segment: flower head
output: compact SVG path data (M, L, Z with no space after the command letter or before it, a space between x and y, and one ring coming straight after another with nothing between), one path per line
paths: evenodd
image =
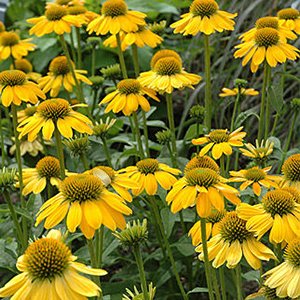
M132 197L128 190L131 189L135 189L139 188L139 185L134 181L123 174L121 174L110 167L106 166L97 166L90 170L85 172L86 173L98 177L102 182L105 187L111 187L120 197L129 202L133 201L132 200Z
M30 35L34 34L39 37L50 33L54 32L59 35L66 33L71 33L71 26L81 27L82 21L82 17L75 15L69 15L66 7L59 5L53 5L46 9L44 16L29 19L26 21L32 24L36 24L29 30Z
M75 156L79 156L86 152L88 150L89 146L89 144L88 135L82 135L78 136L73 137L75 138L65 139L63 142L69 149L72 155Z
M191 118L195 118L197 121L199 123L203 121L205 114L205 108L203 106L199 105L196 105L192 106L189 112Z
M252 59L251 64L251 70L253 73L256 72L260 64L261 64L266 60L270 67L276 67L278 62L281 63L285 62L288 59L292 60L296 60L299 55L299 50L293 46L286 43L286 39L274 28L267 27L256 30L253 40L246 42L240 43L242 44L235 46L239 49L234 53L234 57L237 58L245 56L241 64L244 66Z
M185 173L193 169L198 168L207 168L212 170L216 172L217 173L219 173L219 167L217 163L211 158L208 156L204 155L204 156L197 155L191 159L187 164L184 171L185 171Z
M160 23L155 22L151 24L149 24L149 28L152 32L156 34L161 35L164 33L166 28L167 22L166 20L163 20L159 22Z
M14 63L15 65L15 69L12 65L11 69L14 69L19 70L25 73L29 80L30 79L34 81L37 81L41 76L41 74L34 72L33 71L33 67L31 63L27 59L21 58L23 59L16 59Z
M225 210L217 211L219 210L212 210L210 214L206 219L206 238L209 239L210 235L215 236L218 232L217 233L217 228L220 222L224 217L227 213L227 211ZM189 232L188 235L192 237L192 242L195 247L201 243L202 243L201 225L201 221L197 221L192 227Z
M281 171L283 175L283 185L285 186L289 186L293 187L297 189L300 189L300 153L298 154L291 155L288 159L286 159L282 167Z
M144 298L144 297L143 293L138 291L138 290L135 285L134 288L134 292L133 292L127 288L126 289L127 294L123 294L122 299L123 300L143 300ZM149 285L148 292L149 300L153 300L155 295L156 289L156 287L153 287L153 283L151 282Z
M227 268L235 268L240 261L243 254L249 265L254 269L259 269L261 264L261 260L269 261L270 258L275 259L277 258L270 249L260 242L256 240L251 232L246 229L246 221L239 218L236 212L229 212L221 221L217 229L218 233L208 241L208 256L210 261L214 260L212 264L213 268L218 268L227 261ZM196 252L201 252L199 259L204 261L203 246L201 245L196 248Z
M275 182L279 182L282 178L278 176L269 175L267 174L269 170L273 167L266 167L268 168L261 169L258 167L251 167L253 168L237 171L230 171L230 175L234 176L228 180L231 182L243 182L240 187L241 192L247 188L247 187L252 185L253 191L255 195L260 196L261 192L261 186L263 186L269 189L270 187L278 188L278 184Z
M141 83L145 86L161 93L167 92L171 94L174 88L182 90L186 87L194 88L192 86L196 84L201 80L201 76L195 74L187 73L182 66L182 62L180 56L175 52L171 50L161 50L156 53L153 57L150 64L152 69L151 71L141 73L139 78Z
M199 216L206 219L211 213L212 209L214 208L220 211L224 209L224 197L236 205L240 203L240 199L236 195L240 194L236 189L225 184L226 180L213 170L208 168L194 168L184 173L184 177L178 180L173 186L172 190L167 195L166 200L168 204L172 203L171 208L172 213L175 213L183 209L196 205L196 209Z
M276 295L281 298L285 297L289 297L293 299L297 299L300 295L300 287L299 283L300 277L300 238L298 238L293 241L289 243L285 250L285 261L279 265L262 275L267 277L264 284L270 288L276 289Z
M36 45L32 43L29 42L33 39L30 39L20 40L20 38L16 33L12 32L6 32L6 31L1 33L0 46L0 60L4 60L11 56L15 59L20 59L24 56L27 56L29 51L34 51Z
M70 232L74 232L79 225L84 235L89 239L93 238L95 232L102 224L114 231L118 228L123 229L127 226L123 214L128 215L132 213L131 209L127 207L122 198L115 194L108 191L105 187L100 179L92 175L84 174L78 174L67 177L59 186L59 193L44 203L37 215L36 226L45 219L44 228L49 229L59 224L67 215L66 224Z
M21 71L17 70L7 70L9 71L4 71L0 73L0 85L1 101L4 106L8 107L12 103L16 105L21 105L22 101L29 102L35 105L38 101L38 97L45 99L46 97L45 95L39 88L36 84L28 80L26 74Z
M95 31L96 35L105 35L109 32L112 34L117 34L121 32L134 32L138 30L138 26L141 25L141 26L145 25L145 19L146 15L140 12L136 11L132 11L128 10L127 5L124 0L109 0L104 2L101 10L101 15L94 20L90 22L86 30L91 34Z
M287 29L295 31L299 36L300 32L300 14L298 10L293 8L286 8L288 9L283 9L278 12L277 15L277 16L279 20L279 24L287 28Z
M199 155L201 156L205 155L212 147L212 155L214 159L218 159L224 154L231 155L232 151L232 146L243 146L243 139L246 135L246 133L240 131L244 128L242 126L231 133L227 130L219 129L211 131L209 134L197 139L193 139L192 142L195 145L208 144L200 151Z
M128 116L132 114L132 112L137 111L139 106L139 104L144 111L150 111L150 105L146 98L143 95L145 94L155 100L159 102L160 100L156 97L156 93L152 90L143 86L139 80L135 79L125 79L120 81L117 86L117 90L107 95L99 104L109 103L105 110L105 114L112 110L115 113L122 111L125 116Z
M101 118L100 123L97 123L96 121L96 125L92 128L93 132L93 134L97 136L98 137L106 137L110 129L112 128L116 121L116 119L110 119L110 117L107 117L106 121L104 123L102 119Z
M43 77L38 80L39 86L46 94L50 90L50 96L55 97L58 95L59 91L62 86L69 92L73 92L73 88L76 84L71 71L66 57L64 56L60 56L53 59L50 64L49 69L47 76ZM87 84L91 85L92 83L88 78L83 75L88 72L84 70L74 70L76 78L79 82L81 81Z
M236 88L230 89L225 87L221 89L223 93L220 93L219 96L222 97L234 96L238 95L239 91L239 88L235 87ZM240 95L244 96L248 95L253 96L255 96L259 94L260 93L252 88L247 89L245 88L241 88L240 91Z
M73 299L79 299L86 300L90 297L99 295L100 288L96 284L86 277L79 275L78 272L96 276L102 276L108 273L101 269L96 269L90 268L81 263L76 262L77 257L72 255L71 251L64 242L60 231L56 230L51 230L46 237L41 238L34 241L30 244L24 254L18 258L17 264L17 268L21 273L12 278L4 287L0 289L0 297L9 297L23 299L32 299L38 295L46 300L61 299L65 299L65 295L69 295Z
M172 135L171 131L167 129L167 130L160 131L156 133L155 132L155 136L157 140L161 145L165 145L169 143L171 141L171 137Z
M21 139L24 135L28 134L28 140L33 141L37 136L40 130L42 130L43 135L47 140L51 139L56 126L62 135L66 138L71 138L73 134L72 128L81 133L92 134L92 130L89 125L92 125L92 123L87 117L80 113L73 110L74 107L85 106L84 104L79 104L71 106L68 101L58 98L47 100L38 105L36 113L19 124L18 131L20 131L19 139Z
M80 24L87 24L91 21L95 19L99 16L98 14L87 10L83 5L73 5L67 7L67 11L68 15L80 17L81 18L80 22L82 23ZM78 19L79 21L79 18Z
M283 242L289 242L299 235L299 230L298 226L300 219L300 205L296 203L295 198L293 195L286 191L278 188L277 190L271 191L265 194L261 202L263 203L252 206L243 202L237 209L240 218L247 221L246 227L248 231L254 232L256 236L260 239L264 234L270 230L269 239L271 243L276 244Z
M166 190L169 190L177 180L174 176L180 174L181 172L180 170L170 167L164 164L160 163L155 159L148 158L141 160L134 166L130 166L126 168L118 171L127 176L139 185L139 189L133 189L132 191L133 195L137 196L141 194L145 190L148 195L155 195L157 191L158 184Z
M219 7L216 1L212 0L194 0L190 7L189 12L180 16L182 19L170 25L171 28L175 28L174 33L181 33L184 35L190 34L195 36L198 32L202 32L207 35L213 34L217 31L222 32L225 30L234 30L234 25L235 23L232 19L238 15L236 14L231 14L224 11L219 10Z
M158 47L157 46L157 45L162 43L163 39L161 37L154 33L150 30L148 25L141 25L143 26L138 26L138 30L133 32L121 32L120 34L121 46L122 51L125 51L127 47L128 47L134 44L138 47L145 47L146 45L152 48ZM107 47L109 46L113 48L117 48L117 40L115 35L112 35L112 36L105 40L103 44Z
M297 189L292 187L286 186L288 187L283 187L282 190L286 191L292 195L295 199L296 203L300 204L300 191Z
M12 190L14 189L15 180L16 176L16 169L12 169L10 170L5 167L1 170L0 171L0 190L1 192Z
M100 70L104 77L111 80L117 79L120 75L121 71L120 66L119 64L113 64L115 65L111 65L104 68L101 68Z

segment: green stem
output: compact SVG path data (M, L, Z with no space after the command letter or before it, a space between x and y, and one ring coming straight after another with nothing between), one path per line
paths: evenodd
M134 44L131 45L131 46L133 58L134 68L135 72L135 76L136 78L138 77L140 72L138 59L138 55L137 46Z
M147 286L145 274L141 252L140 246L139 244L135 244L133 248L133 252L135 257L138 268L139 273L140 277L142 290L143 294L143 299L146 300L150 300Z
M119 59L122 72L124 80L125 79L129 78L128 77L126 67L124 56L121 48L121 42L119 33L116 34L116 35L118 50Z
M17 110L16 105L12 103L11 106L12 113L13 117L13 127L14 135L15 139L16 151L15 151L18 168L18 175L19 183L20 197L21 209L25 209L26 205L25 203L25 199L22 192L23 192L23 174L22 169L23 171L22 164L20 146L19 134L17 130L18 125ZM27 247L27 222L26 218L22 215L22 226L24 238L24 241Z
M109 151L107 144L106 138L105 137L101 137L101 138L103 145L104 150L107 160L108 164L112 169L113 167Z
M282 87L282 91L284 91L285 77L285 76L283 73L281 80ZM283 72L285 73L287 69L287 64L288 60L286 60L283 67Z
M93 240L91 239L86 239L87 244L90 255L91 260L91 264L93 268L97 268L97 260L95 252ZM93 280L101 289L101 285L100 278L97 276L93 276ZM103 300L102 289L100 292L100 297L99 295L98 299Z
M196 134L197 134L196 138L199 138L200 132L200 123L198 118L196 118ZM196 147L197 151L197 155L199 153L200 149L200 145L197 145Z
M222 300L226 300L227 299L226 292L225 276L224 275L224 267L223 265L219 268L220 284L221 286Z
M90 113L94 120L94 116L93 113L96 107L97 100L98 90L99 89L93 89L93 101L91 111Z
M131 126L132 133L132 137L134 141L136 139L135 134L135 129L134 124L132 120L132 116L129 116L130 128Z
M145 110L144 112L142 109L141 113L142 111L143 125L143 131L145 139L146 154L148 158L149 157L150 157L149 139L148 133L147 122Z
M212 277L210 263L208 257L207 241L206 232L206 222L205 218L201 218L201 222L200 223L202 240L203 250L204 259L205 273L207 283L209 294L209 298L210 300L214 300L214 296L213 291L211 279Z
M81 103L85 103L84 98L81 87L75 73L72 61L71 60L67 45L65 40L64 35L60 35L60 39L64 53L67 59L70 70L74 79L78 95L77 94L78 99Z
M101 226L96 232L96 248L97 266L99 268L101 268L102 261L103 249L104 231L104 227L102 224Z
M60 166L61 180L64 180L65 178L65 167L64 156L62 142L61 135L58 129L56 124L55 123L55 128L54 132L56 144L58 157L59 158Z
M92 52L92 59L91 74L93 76L95 76L95 67L96 63L95 65L96 59L96 50L94 46L93 45Z
M140 154L140 158L143 159L145 158L142 144L141 136L139 128L139 124L137 119L137 115L135 111L131 113L133 114L132 115L135 126L136 132L136 139L137 141Z
M221 175L224 177L225 177L225 161L224 156L223 154L220 158Z
M2 123L2 110L0 107L0 128L1 144L1 152L2 166L2 170L5 166L5 152L4 137Z
M265 128L265 132L264 139L267 140L269 133L270 128L271 110L271 102L270 97L268 92L267 94L266 112ZM268 66L268 70L267 85L267 90L270 87L271 83L271 68L272 67Z
M205 73L205 120L204 122L209 132L211 128L211 117L212 119L211 112L211 104L212 100L211 93L211 82L210 61L210 48L209 35L204 34L204 43Z
M212 274L212 278L215 294L217 300L221 300L219 287L218 284L217 280L216 273L215 269L210 265L209 267L211 268Z
M77 62L78 62L77 65L78 69L81 69L82 67L82 57L81 46L81 42L80 29L81 28L77 27L74 29L76 30L77 46L77 52L78 54L77 59L78 57Z
M183 235L187 234L186 233L186 227L184 221L182 210L180 212L179 210L180 222L181 226Z
M263 266L261 261L260 270L259 285L261 288L262 286L263 280L262 276L264 272L263 270Z
M243 300L242 287L242 279L241 266L239 262L238 264L235 269L236 269L236 282L237 296L237 300Z
M277 111L274 123L272 128L271 135L269 136L274 136L278 121L279 121L279 119L280 115Z
M296 111L293 117L293 120L291 125L288 137L285 149L279 170L281 170L281 168L285 160L287 152L289 148L293 132L294 126L298 115L298 111L297 113Z
M260 116L259 121L258 138L257 137L259 143L260 143L262 138L264 121L265 115L265 103L266 91L268 76L268 70L269 66L266 60L265 59L264 66L264 70L263 85L261 95L261 99Z
M43 149L45 157L46 156L48 155L48 152L44 141L42 132L40 132L39 135Z
M174 159L174 163L173 167L177 167L177 154L176 143L175 126L173 108L172 98L172 94L166 93L167 109L169 125L171 133L171 140L172 152Z
M47 186L46 184L47 188L47 196L48 200L47 198L48 201L52 196L52 187L50 182L51 181L47 179Z
M176 165L176 161L174 155L173 157L173 153L169 142L167 142L166 145L168 149L171 159L172 163L172 166L175 166Z
M81 161L83 166L85 170L88 170L89 168L89 166L85 153L81 153L80 156Z
M13 204L9 193L6 189L5 191L4 189L3 194L7 204L10 211L11 216L13 220L17 233L23 249L25 253L25 251L27 247L27 243L25 239L25 236L23 235L21 227L18 221L18 219L14 208L14 204Z
M71 46L72 57L74 62L77 61L77 57L76 54L74 41L73 34L73 27L72 30L70 34L70 38Z
M168 253L169 257L177 283L181 292L183 299L188 300L188 297L185 291L181 282L179 274L177 270L175 262L169 243L167 238L165 232L161 218L159 212L155 197L153 195L150 200L150 202L153 206L153 210L155 215L155 217L159 226L160 230L166 249Z

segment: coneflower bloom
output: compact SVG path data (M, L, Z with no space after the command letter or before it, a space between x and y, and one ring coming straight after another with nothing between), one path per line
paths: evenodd
M214 159L218 159L224 154L231 155L232 151L232 146L243 146L243 139L246 135L246 133L240 131L244 128L242 126L231 133L228 130L218 129L212 131L208 134L203 137L191 140L194 145L198 145L207 144L204 148L202 148L199 154L201 156L205 155L212 147L212 155Z
M300 34L300 14L298 10L293 8L288 8L280 10L277 14L277 16L279 20L279 24L289 29L294 31L298 34Z
M21 58L23 59L16 59L14 63L15 67L12 66L11 69L14 69L19 70L25 73L28 79L32 80L36 82L41 76L42 75L36 72L33 72L33 67L31 63L27 59Z
M220 97L236 96L238 94L239 90L238 88L236 88L230 89L225 87L223 88L222 89L222 93L219 94ZM243 88L240 89L240 90L240 94L244 96L248 95L253 96L255 96L259 94L260 93L252 88L247 89Z
M81 133L93 134L92 130L90 126L92 126L92 121L82 114L73 110L74 107L86 106L83 104L78 104L71 106L67 100L57 98L44 101L38 105L36 113L19 124L18 130L20 133L19 137L20 139L28 133L28 140L33 141L41 130L43 135L47 140L51 139L56 126L61 134L66 138L70 138L73 136L73 132L72 128Z
M206 224L206 237L208 240L211 235L214 236L218 233L217 229L220 222L224 217L227 213L226 209L221 211L213 210L210 214L205 220ZM202 241L201 225L201 221L199 219L192 227L189 231L188 235L192 237L192 243L195 247L196 246L203 242Z
M20 38L16 33L12 32L3 32L1 33L0 46L0 60L4 60L10 57L11 56L15 59L20 59L24 56L27 56L29 51L34 51L36 47L36 45L32 43L29 42L33 39L30 39L20 40Z
M36 222L36 226L45 219L44 228L49 229L59 224L67 215L66 223L67 227L70 232L74 232L79 225L84 236L89 239L93 238L96 229L100 228L102 224L115 232L116 228L124 229L126 226L124 215L128 215L132 213L131 209L127 207L123 199L114 193L107 191L102 182L99 178L92 175L84 174L78 174L67 177L63 180L59 186L59 193L44 203L37 214Z
M276 289L276 295L281 298L285 297L289 297L292 299L297 299L300 295L300 283L299 285L300 277L300 238L293 240L293 242L289 243L285 250L285 261L279 265L262 275L267 277L264 283L267 286L271 288Z
M50 96L55 97L57 96L62 86L69 92L73 92L73 88L76 84L71 71L68 64L67 58L64 56L55 57L51 62L49 66L49 71L46 76L39 79L38 82L40 88L46 93L50 90ZM88 73L84 70L74 70L76 78L79 82L81 81L87 84L91 85L92 83L88 78L83 75ZM74 64L72 61L73 66L74 68Z
M246 228L255 234L260 239L264 234L270 230L269 239L271 243L278 244L284 241L289 242L300 235L299 229L300 219L300 205L295 201L295 197L287 191L278 188L277 190L271 191L265 194L261 202L263 203L252 206L243 202L237 209L239 217L247 221Z
M38 103L38 97L45 100L46 96L45 95L34 82L28 81L26 74L21 71L17 70L7 70L9 71L4 71L0 73L0 87L1 99L2 105L8 107L12 103L16 105L21 105L22 101L27 102L34 104Z
M256 72L260 64L262 64L266 60L270 67L276 67L278 62L283 63L288 59L292 60L296 60L299 56L298 52L300 51L295 47L286 43L285 37L281 36L276 29L272 28L261 28L255 32L253 40L246 42L244 42L234 47L239 49L234 53L234 58L244 57L242 64L244 67L251 59L251 70L253 73Z
M291 155L288 159L286 159L282 167L281 171L283 175L283 179L282 184L284 186L290 186L300 190L300 153L298 154Z
M86 30L91 34L95 31L96 35L105 35L110 32L112 34L117 34L122 31L127 32L133 32L138 30L138 26L140 25L142 26L146 24L144 19L146 16L145 14L137 11L132 11L128 10L127 5L124 0L109 0L104 2L101 9L101 15L94 20L90 22Z
M175 28L174 33L181 33L184 35L190 34L195 36L198 32L202 32L208 35L215 33L216 31L221 32L225 30L234 30L234 25L235 23L232 19L238 15L219 10L219 7L216 1L212 0L194 0L190 7L189 12L180 16L182 19L170 25L171 28Z
M219 173L220 169L218 165L213 159L208 156L204 155L204 156L197 155L191 159L187 164L184 171L185 171L185 173L193 169L198 168L207 168L212 170L216 172L217 173Z
M266 174L271 170L272 167L269 167L261 169L258 167L251 167L253 168L237 171L230 171L230 176L234 176L228 180L231 182L243 182L240 186L240 190L242 191L246 189L247 187L252 185L253 191L255 195L260 196L261 192L261 186L263 186L269 189L270 187L278 188L278 186L277 182L279 182L282 178L278 176L270 175Z
M200 217L205 218L209 216L213 208L215 208L219 211L224 210L224 197L228 200L237 205L240 204L240 199L236 196L240 193L236 189L224 183L227 181L227 180L211 169L205 168L195 168L186 172L183 178L179 179L173 186L172 190L167 195L166 200L171 207L171 212L174 213L192 206L196 206L197 213Z
M36 298L47 300L74 299L78 299L87 300L89 297L98 296L101 289L96 284L86 277L78 274L78 272L95 276L102 276L108 273L101 269L90 268L81 263L76 262L77 257L72 254L70 249L65 243L60 231L52 229L46 236L31 242L24 254L19 257L17 263L17 268L21 273L13 277L4 287L0 289L0 297L12 297L11 299L31 300Z
M139 106L146 112L150 110L150 105L148 101L144 96L145 94L155 100L159 102L160 100L156 96L156 92L146 87L141 85L140 81L135 79L124 79L119 82L115 91L107 95L98 105L109 103L105 110L105 114L112 110L115 113L122 111L125 116L128 116L132 114L132 112L137 111Z
M121 47L122 51L125 51L127 47L132 45L134 44L139 47L145 47L146 45L152 48L158 47L157 46L157 45L162 43L163 39L163 38L158 35L154 33L149 29L148 25L142 25L144 26L139 26L138 30L134 32L122 32L120 33ZM112 35L112 36L105 40L103 43L106 47L111 46L109 47L116 48L117 46L117 40L115 35Z
M44 16L29 19L26 21L32 24L36 24L29 30L30 35L34 34L39 37L50 33L54 32L59 35L66 33L71 33L71 26L81 27L82 21L82 17L74 15L68 15L67 8L63 6L59 5L54 5L46 9Z
M175 176L181 173L179 169L172 168L164 164L160 163L155 159L149 158L140 161L134 166L130 166L124 169L119 170L120 173L125 175L135 182L139 185L139 189L132 189L132 194L136 196L140 195L144 190L149 195L155 195L157 191L158 184L166 190L169 190L177 180Z
M32 116L36 113L37 109L37 106L32 106L27 104L27 107L23 110L17 112L18 122L19 123L23 122L23 121Z
M246 221L239 218L236 212L229 212L220 222L217 229L218 234L212 237L207 243L208 251L208 257L210 261L213 260L212 265L215 269L227 262L226 266L229 268L235 268L241 260L243 255L249 264L254 269L259 269L261 265L261 260L269 261L269 259L276 259L276 257L270 249L256 239L252 233L246 229ZM201 245L196 248L196 252L200 252L199 259L204 261L203 246Z
M111 168L107 166L98 166L86 172L85 173L93 175L97 177L101 180L105 187L111 187L120 197L129 202L133 201L132 200L132 197L128 190L131 189L135 189L140 187L137 183L126 176L120 174Z
M44 149L39 138L38 138L32 142L30 142L26 139L28 138L22 138L20 141L20 148L21 156L23 156L27 153L32 156L35 157L37 156L39 152L44 153ZM10 147L9 152L13 156L16 150L15 138L13 137L12 136L13 145ZM47 140L44 141L45 145L52 145L51 141L46 141Z

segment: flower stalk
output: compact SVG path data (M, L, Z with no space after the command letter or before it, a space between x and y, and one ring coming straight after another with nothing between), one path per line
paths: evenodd
M55 128L54 132L56 145L57 149L58 159L59 157L60 166L61 180L64 180L66 176L65 173L65 168L64 155L63 151L62 142L61 136L56 124L55 123Z
M204 35L204 44L205 74L205 120L204 122L206 127L209 132L211 128L211 104L212 100L211 93L211 81L210 60L210 48L209 35L205 34Z
M82 57L81 46L81 42L80 29L81 28L77 27L74 29L76 30L77 46L77 66L80 70L82 67Z
M120 64L124 80L125 79L129 78L128 77L126 67L124 56L121 48L121 42L119 33L116 34L117 45Z
M174 158L173 165L176 169L177 165L177 152L176 143L175 126L173 109L172 96L172 94L166 93L167 107L168 118L170 130L172 134L171 137L171 143L172 155Z

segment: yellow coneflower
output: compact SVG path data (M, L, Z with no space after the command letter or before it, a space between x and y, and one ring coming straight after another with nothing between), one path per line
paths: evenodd
M0 22L0 36L4 31L5 33L6 28L4 23L1 21Z
M227 268L235 268L242 258L243 254L249 265L254 269L259 269L261 265L261 260L269 261L269 259L276 259L276 257L270 249L256 239L252 233L246 229L246 221L239 218L236 212L229 212L221 221L217 229L218 233L207 242L208 250L208 257L210 261L213 260L212 267L217 268L224 264L227 260ZM201 245L196 248L196 252L200 252L199 259L204 261L203 246Z
M282 167L283 180L282 185L285 186L290 186L300 190L300 153L298 154L291 155L288 159L286 159Z
M136 79L124 79L119 82L117 86L117 90L107 95L98 105L109 103L105 110L105 114L112 110L115 113L122 111L125 116L128 116L132 114L132 112L137 111L139 106L139 104L144 111L150 111L150 105L146 98L143 95L145 94L155 100L159 102L160 101L156 96L156 92L146 87L141 85L140 81Z
M58 159L54 157L50 156L46 156L38 161L34 168L23 169L23 187L22 194L27 195L30 193L39 194L45 189L47 184L58 186L61 182L60 175L60 164ZM66 172L66 175L70 175L70 173ZM19 187L19 183L17 183L17 187Z
M255 195L260 196L261 192L261 186L263 186L269 189L270 187L278 188L278 186L277 182L279 182L282 178L278 176L270 175L266 174L271 170L272 166L265 168L262 169L258 167L253 167L248 169L237 171L231 171L229 172L231 176L234 176L228 180L231 182L243 182L239 187L241 191L245 190L247 187L252 185L253 191Z
M68 246L64 243L64 239L59 230L51 230L46 237L41 238L34 241L30 244L24 254L18 258L17 264L17 268L21 273L12 278L4 287L0 289L0 297L13 297L10 299L20 299L24 300L35 299L55 300L64 299L79 299L86 300L90 297L94 296L98 296L101 289L96 284L86 277L78 274L78 272L95 276L102 276L107 274L106 270L90 268L81 263L76 262L77 257L72 254Z
M209 35L216 32L214 31L222 32L225 30L234 30L234 25L235 23L232 19L237 16L237 13L233 14L223 11L219 10L219 7L216 1L212 0L194 0L190 7L189 12L185 14L181 15L182 19L170 25L171 28L175 28L174 33L181 33L184 35L190 34L195 36L199 31Z
M14 64L14 68L12 65L10 69L14 69L19 70L25 73L28 79L32 80L36 82L41 76L42 75L36 72L33 72L33 67L31 63L26 59L22 58L24 59L19 59L15 60Z
M158 184L166 190L169 190L177 180L173 175L177 175L181 173L179 169L172 168L162 163L160 163L155 159L149 158L140 161L134 166L130 166L126 168L118 171L125 175L135 182L139 185L139 189L132 189L132 194L136 196L140 195L144 190L149 195L155 195L157 191Z
M139 77L141 84L161 93L167 92L168 94L172 93L174 88L177 89L182 90L186 87L194 88L192 87L200 82L202 78L198 75L186 72L182 66L181 59L177 59L178 53L176 57L173 54L166 56L164 52L160 58L158 55L154 56L151 62L151 71L141 73Z
M101 15L94 20L89 23L87 30L90 34L94 32L98 35L105 35L109 32L112 34L119 34L121 31L128 32L138 31L138 25L145 26L145 20L143 19L147 16L145 14L137 11L132 11L128 10L127 5L124 0L109 0L104 2L101 9Z
M286 191L292 195L295 199L296 203L300 204L300 191L298 189L291 187L287 186L289 187L283 187L282 190Z
M34 51L36 45L32 43L29 42L33 39L30 39L20 40L20 38L16 33L12 32L3 32L1 33L0 46L0 60L4 60L11 56L16 59L20 59L24 56L27 56L29 51Z
M214 236L218 233L217 228L220 222L224 217L227 213L226 209L221 211L213 210L210 214L205 220L206 224L206 236L207 240L210 236L210 235ZM192 237L192 243L195 247L196 246L203 242L202 241L201 226L201 221L197 221L192 227L189 231L188 235Z
M208 156L204 155L204 156L197 155L189 161L186 166L184 172L185 170L185 173L193 169L198 168L206 168L211 169L217 173L219 173L220 169L218 165L213 159Z
M167 195L166 200L168 204L172 203L171 208L172 213L175 213L183 209L196 205L197 212L200 217L205 218L209 216L214 206L219 211L224 210L224 197L228 200L235 204L240 204L240 200L236 195L240 194L236 189L224 183L228 181L210 168L195 168L186 172L183 178L179 179L173 186L172 190Z
M57 0L53 2L46 2L46 9L50 8L48 7L59 5L67 7L73 6L77 6L79 5L83 6L85 4L85 0Z
M134 32L121 32L120 34L121 46L122 51L125 51L127 47L132 45L134 44L139 47L145 47L146 45L152 48L158 47L157 46L157 45L162 43L163 39L159 36L151 31L148 26L149 25L142 25L144 26L139 26L138 30ZM111 46L109 47L116 48L117 46L117 40L115 35L112 35L112 36L105 40L103 43L106 47Z
M100 228L102 224L115 232L116 228L124 229L126 226L124 215L128 215L132 213L131 209L127 207L122 198L115 194L106 190L102 182L99 178L92 175L84 174L78 174L67 177L59 186L59 193L44 203L37 214L36 225L40 223L45 219L44 228L49 229L59 224L67 215L66 225L69 231L74 233L78 225L87 239L93 238L96 229Z
M219 96L222 97L234 96L238 95L239 91L239 89L237 88L230 89L228 88L222 88L222 92L224 93L220 93ZM240 91L240 95L247 96L245 95L255 96L259 94L260 93L252 88L247 89L243 88L241 88Z
M263 28L272 28L278 31L279 35L283 37L285 41L286 38L293 40L297 38L297 36L290 30L280 25L278 18L269 16L267 17L260 18L255 22L255 27L244 33L239 38L246 42L253 40L255 36L256 31Z
M97 177L101 180L105 187L109 187L110 186L120 197L129 202L133 201L132 200L132 197L128 190L129 189L135 189L140 187L137 183L126 176L122 175L115 171L110 167L106 166L98 166L86 172L85 173L93 175Z
M138 290L135 285L133 293L130 289L126 288L126 290L127 294L123 294L122 299L123 300L133 300L144 299L144 297L143 293L138 291ZM155 295L156 289L156 287L153 287L153 283L151 282L149 285L148 292L149 290L148 294L149 300L153 300Z
M27 153L32 156L35 157L37 156L39 152L44 153L44 149L40 139L38 138L32 142L30 142L26 139L28 138L22 138L20 141L20 148L21 156L23 156ZM12 156L16 150L15 138L13 136L12 138L13 144L9 150L9 152ZM50 141L44 140L45 145L52 145L52 142Z
M44 101L38 105L36 113L19 124L18 130L20 133L19 138L21 139L24 135L28 134L28 140L33 141L41 130L44 137L48 140L52 137L56 125L61 134L66 138L71 138L73 134L72 128L81 133L92 134L92 128L88 125L92 125L92 121L82 114L73 110L74 107L85 106L84 104L79 104L71 106L68 101L63 99L57 98Z
M253 40L246 42L242 43L234 47L239 49L234 53L234 57L237 58L245 56L242 62L243 67L252 59L251 64L251 71L256 72L260 64L261 64L266 60L270 67L276 67L278 62L281 63L285 62L288 59L292 60L296 60L299 55L299 50L293 46L285 42L285 38L279 34L277 30L273 28L261 28L255 32Z
M218 159L224 154L231 155L232 151L232 146L243 146L243 139L246 135L246 133L240 131L244 128L242 126L231 133L227 130L219 129L211 131L209 134L197 139L193 139L192 142L194 145L198 145L207 144L204 148L202 148L199 154L201 156L205 155L212 147L212 155L214 159Z
M298 34L300 34L300 14L298 10L293 8L286 8L288 9L284 9L280 10L277 14L278 19L279 17L279 24L289 29L294 31Z
M118 119L112 119L109 117L107 117L104 123L102 119L101 118L99 124L97 121L96 123L92 129L93 130L93 134L98 137L106 137L106 136L117 120Z
M64 56L55 57L51 62L49 66L49 71L46 76L39 79L38 82L40 88L46 93L50 90L50 96L55 97L58 95L59 91L62 86L69 92L73 92L73 88L76 84L71 71L68 64L67 58ZM74 70L76 78L79 82L81 81L87 84L91 85L92 83L88 78L83 75L88 73L84 70ZM74 64L72 61L73 66L74 68Z
M276 295L279 297L289 297L293 299L297 299L300 295L300 283L299 285L300 277L300 237L289 244L285 250L285 261L279 265L265 273L263 276L268 276L264 284L271 288L276 289Z
M270 288L263 283L262 282L262 286L258 291L258 292L248 295L245 299L246 300L254 299L258 297L259 299L261 295L263 297L265 298L263 299L270 300L292 300L288 297L284 297L284 298L276 296L276 289L274 288L275 289Z
M99 16L98 14L87 10L83 5L71 5L73 6L69 6L67 9L68 14L74 16L81 17L81 21L80 19L81 24L87 24L91 21L95 19Z
M32 106L27 104L27 107L23 110L17 112L18 122L19 123L23 122L23 121L32 116L36 113L37 109L37 106Z
M27 79L26 74L21 71L17 70L11 70L7 71L0 72L0 85L1 101L4 106L8 107L12 103L16 105L21 105L21 101L29 102L35 105L38 101L38 97L44 99L46 98L45 94L41 91L37 85Z
M278 244L284 241L289 242L291 241L299 235L300 213L300 205L296 203L294 196L285 190L277 189L278 190L271 191L265 194L261 202L263 203L252 206L243 202L237 209L239 217L247 221L246 227L248 231L254 232L256 236L260 239L264 234L270 230L269 239L271 243Z
M59 35L66 33L71 33L71 26L81 27L82 17L74 15L68 15L67 8L59 5L54 5L45 10L45 15L40 17L28 19L27 22L32 24L36 24L29 30L30 35L34 34L39 37L50 33L54 32Z
M258 162L264 162L273 151L273 149L274 143L267 140L266 141L262 140L260 144L257 139L255 145L255 146L250 143L245 143L244 146L248 149L240 148L239 149L243 155L251 158Z

